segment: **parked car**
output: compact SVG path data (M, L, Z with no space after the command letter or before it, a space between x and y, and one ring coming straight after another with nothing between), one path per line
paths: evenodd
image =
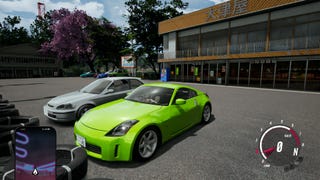
M78 120L85 112L94 107L111 101L125 97L127 93L131 91L139 86L143 84L140 78L128 77L115 77L111 78L98 79L78 91L76 91L59 96L56 97L49 101L43 108L45 116L54 121L71 121Z
M74 124L75 143L85 148L88 155L102 160L111 161L128 161L133 159L142 160L147 160L153 156L160 145L189 128L201 122L208 123L211 118L211 103L207 94L191 87L175 84L159 83L141 85L125 98L96 107L88 112L78 121Z
M88 77L95 77L98 75L94 72L87 72L82 74L79 76L83 78Z
M109 71L102 73L98 74L96 78L104 78L109 77L109 74L113 72L113 70L109 70Z

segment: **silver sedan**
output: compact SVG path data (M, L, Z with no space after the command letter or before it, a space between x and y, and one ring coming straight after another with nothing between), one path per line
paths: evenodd
M111 101L125 97L127 93L131 91L139 86L143 84L140 78L128 77L109 77L111 78L98 79L78 91L73 92L58 96L50 100L43 108L45 116L51 120L64 122L78 120L85 112L94 107Z

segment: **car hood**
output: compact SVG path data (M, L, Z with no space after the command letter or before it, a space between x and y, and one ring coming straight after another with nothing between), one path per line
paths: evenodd
M71 103L73 103L89 99L95 96L96 96L96 94L84 93L78 91L74 91L76 92L73 92L58 96L49 101L48 104L55 106L62 104Z
M127 120L140 120L140 117L147 115L154 111L161 109L161 106L155 105L147 104L120 99L116 101L102 105L90 110L80 119L80 122L86 126L94 129L108 132L115 127L123 122Z

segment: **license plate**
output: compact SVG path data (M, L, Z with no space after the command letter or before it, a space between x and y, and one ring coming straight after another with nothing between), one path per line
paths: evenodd
M79 144L83 147L86 147L86 143L85 138L79 135L76 135L76 139Z

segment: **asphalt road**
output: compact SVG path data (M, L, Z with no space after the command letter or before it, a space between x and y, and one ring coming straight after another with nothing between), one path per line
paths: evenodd
M320 123L320 94L315 93L280 91L241 88L224 86L212 86L196 84L189 84L208 93L213 103L213 112L215 119L207 125L198 125L176 138L161 146L155 157L147 163L129 162L103 162L89 157L89 163L87 179L97 178L120 179L221 179L320 179L320 141L319 137ZM73 123L63 124L55 123L48 120L43 115L42 106L53 97L70 91L77 90L92 81L94 79L70 78L40 78L38 79L16 79L0 80L0 93L16 105L22 115L29 115L38 116L41 120L40 124L52 126L57 130L57 144L73 144ZM283 119L285 124L295 123L295 131L302 131L302 141L306 144L300 153L304 161L295 169L285 172L283 167L276 167L264 168L261 164L262 158L254 152L258 145L254 140L260 136L260 128L266 128L269 122L279 123Z

